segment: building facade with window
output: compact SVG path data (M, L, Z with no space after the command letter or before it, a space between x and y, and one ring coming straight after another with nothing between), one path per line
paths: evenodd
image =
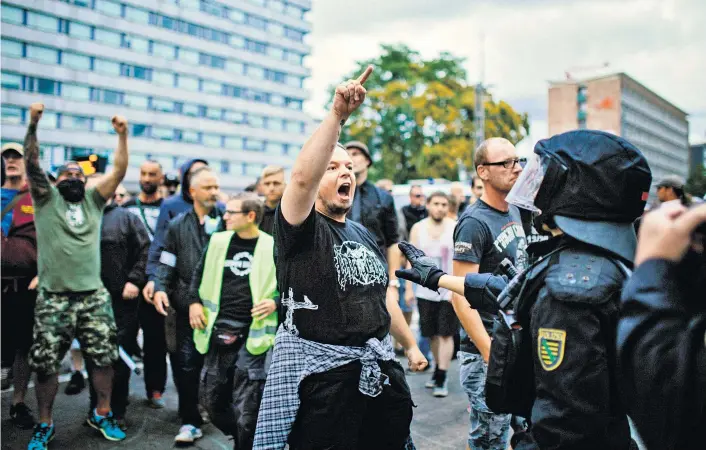
M627 139L641 150L648 161L652 171L653 183L652 195L656 194L654 184L663 177L670 174L677 174L687 179L689 170L689 131L687 113L626 74L619 73L581 81L566 81L551 83L549 90L549 134L553 135L578 128L579 106L578 95L580 86L585 87L585 118L586 128L607 131Z
M238 191L254 181L267 163L290 167L310 128L310 119L302 107L308 95L303 82L310 74L303 61L311 50L304 37L312 28L305 15L311 9L311 0L2 0L2 91L2 141L22 141L28 118L29 104L43 101L46 110L40 128L41 157L46 168L56 167L66 160L92 154L107 156L111 164L115 140L110 120L116 113L127 117L130 124L130 167L126 181L128 188L136 189L139 165L148 158L160 162L166 172L175 173L186 158L205 157L219 174L225 191Z

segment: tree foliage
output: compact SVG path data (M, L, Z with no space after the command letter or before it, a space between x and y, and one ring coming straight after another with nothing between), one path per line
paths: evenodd
M692 172L686 183L685 188L686 192L696 197L703 197L706 193L706 168L702 165L695 168Z
M383 45L381 55L377 58L357 62L357 68L341 80L355 78L371 63L376 69L366 83L367 99L363 106L352 115L342 133L341 142L354 139L367 143L377 161L371 168L371 179L390 178L398 184L414 178L442 178L458 180L458 161L471 168L475 134L474 113L476 96L475 87L467 82L462 59L443 52L437 58L425 60L415 51L403 45ZM515 144L529 134L528 115L517 112L505 101L495 101L489 93L485 94L485 135L506 138Z

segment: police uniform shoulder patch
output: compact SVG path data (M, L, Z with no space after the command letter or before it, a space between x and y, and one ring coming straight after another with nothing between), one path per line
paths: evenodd
M566 343L566 331L558 329L539 328L537 342L538 347L537 352L541 366L546 371L553 371L559 367L563 360Z

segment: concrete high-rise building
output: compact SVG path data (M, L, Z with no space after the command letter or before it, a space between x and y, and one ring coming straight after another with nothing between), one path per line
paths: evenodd
M654 182L669 174L677 174L687 179L689 170L688 114L624 73L619 73L581 81L551 82L549 89L549 104L548 119L550 136L578 128L581 119L587 128L607 131L626 138L640 149L646 157L651 168ZM584 98L579 97L580 91L585 94ZM583 109L578 105L584 103Z
M690 148L690 174L696 170L700 167L704 170L706 170L705 162L706 160L706 142L698 144L692 145Z
M95 154L108 157L109 165L116 142L110 122L111 115L122 114L130 121L130 167L125 183L135 189L139 165L148 158L160 162L166 172L175 173L185 160L195 157L205 158L220 175L222 187L228 191L239 190L253 182L266 164L292 165L297 152L305 140L310 120L301 107L309 95L302 85L311 72L303 63L311 48L303 39L312 28L305 15L312 8L308 0L2 0L2 142L22 140L26 129L29 104L42 101L46 107L39 134L45 168L55 167L65 160Z

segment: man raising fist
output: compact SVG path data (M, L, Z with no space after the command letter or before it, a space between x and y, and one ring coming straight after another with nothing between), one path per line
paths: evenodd
M278 283L286 310L285 321L279 328L259 415L254 449L283 448L287 440L292 450L316 448L381 449L401 450L409 440L412 415L412 400L403 369L395 359L390 333L405 347L411 370L421 370L428 364L420 351L396 301L386 301L386 292L389 280L384 257L373 235L363 226L346 218L353 201L356 183L352 159L338 141L341 129L350 115L363 103L367 92L363 86L373 69L369 66L360 77L337 86L332 109L302 149L294 165L291 178L275 214L274 229Z
M113 376L112 364L118 357L116 330L110 296L100 280L100 228L103 209L124 177L128 166L127 120L120 116L113 117L112 124L118 135L118 145L114 155L114 169L99 179L94 188L85 189L86 177L77 162L67 162L58 169L56 186L51 185L39 163L39 146L37 138L37 127L44 109L43 104L35 103L30 106L30 121L24 143L24 158L31 195L34 204L38 251L38 271L39 283L35 314L34 342L30 351L30 365L37 374L38 383L36 388L39 410L39 419L28 449L45 449L55 433L52 417L52 407L58 388L58 373L61 361L75 336L78 340L87 362L91 367L92 382L97 394L97 407L90 413L88 424L100 432L107 440L120 441L126 437L111 413L110 401Z

